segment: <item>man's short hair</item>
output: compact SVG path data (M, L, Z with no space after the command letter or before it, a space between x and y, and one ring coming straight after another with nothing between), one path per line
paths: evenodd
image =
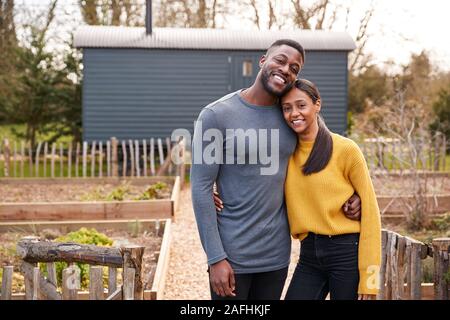
M276 47L283 46L281 45L286 45L291 47L297 50L301 55L303 65L305 62L305 51L301 44L294 40L290 39L280 39L271 44L266 53L266 55L269 55L271 50Z

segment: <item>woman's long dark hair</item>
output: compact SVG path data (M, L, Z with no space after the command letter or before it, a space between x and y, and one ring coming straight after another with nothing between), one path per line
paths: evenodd
M304 175L309 175L320 171L326 167L331 157L333 149L333 143L331 133L320 114L318 114L317 118L319 129L311 152L307 160L303 166L302 171ZM297 79L293 86L307 94L312 100L314 104L320 99L321 99L319 91L315 84L308 80L304 79ZM301 141L299 141L300 145Z

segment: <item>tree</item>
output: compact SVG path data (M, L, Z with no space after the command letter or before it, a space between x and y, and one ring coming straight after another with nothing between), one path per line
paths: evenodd
M50 143L54 142L59 138L66 135L72 136L72 142L80 142L82 139L82 97L81 93L82 87L81 54L78 49L74 48L73 43L73 36L72 38L70 48L65 54L63 59L64 67L57 71L60 75L60 82L56 85L55 100L58 102L53 110L53 117L58 121L52 121L45 124L40 131L50 135L48 140Z
M137 0L78 0L81 13L85 22L90 25L112 25L117 26L121 25L130 26L141 26L145 24L143 19L145 11L141 1Z
M155 23L156 26L161 27L173 27L196 28L218 28L218 16L224 17L228 11L228 4L226 0L159 0L154 7L155 8L154 12L158 12Z
M412 99L426 106L431 106L432 102L430 93L432 76L432 66L429 55L426 51L423 51L419 54L412 54L410 61L403 69L403 72L397 77L396 85L399 90L406 90L406 99Z
M13 132L16 136L29 140L34 147L36 143L36 136L38 132L43 132L45 126L53 122L60 121L61 107L60 103L65 91L63 90L68 84L67 71L56 67L56 58L54 53L45 49L46 43L46 35L55 16L55 12L57 0L51 3L45 18L44 26L29 25L30 38L29 43L15 47L13 63L16 73L5 80L10 90L10 95L9 99L3 99L0 114L14 123L23 123L26 127L25 133Z
M349 111L355 114L362 113L370 106L382 106L389 98L393 94L392 83L390 80L389 76L382 71L376 66L370 66L363 72L356 75L352 73L349 74L349 88L348 99L349 97L348 107Z
M387 193L394 198L398 198L403 203L408 229L413 230L420 230L429 226L429 218L433 204L426 198L433 190L429 184L430 176L422 173L430 161L431 134L428 129L427 112L424 106L413 100L405 100L405 91L400 90L395 93L394 97L381 106L373 107L366 114L366 121L363 125L359 125L359 132L355 132L355 136L370 138L370 142L361 148L366 151L366 158L369 163L377 162L377 168L372 168L372 173L376 170L382 175L373 175L373 181L384 188L383 193ZM396 173L400 176L393 182L385 162L386 155L392 158L387 161L391 166L396 168Z
M13 65L11 62L14 58L14 52L17 46L17 40L14 19L14 0L0 0L0 94L0 109L2 109L5 101L12 98L11 96L8 84L6 80L10 75L15 73ZM0 121L5 120L0 117Z
M447 151L449 150L450 134L450 90L442 90L439 94L438 100L434 103L432 107L434 112L435 117L433 121L430 125L430 130L434 133L440 132L444 134L447 142Z

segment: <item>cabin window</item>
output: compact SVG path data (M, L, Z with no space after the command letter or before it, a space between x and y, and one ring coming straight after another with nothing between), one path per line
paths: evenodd
M252 77L253 73L253 64L251 60L246 60L244 61L243 62L243 69L242 75L245 77Z

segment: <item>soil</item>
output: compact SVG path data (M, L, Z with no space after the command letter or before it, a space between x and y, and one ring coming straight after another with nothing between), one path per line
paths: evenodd
M123 193L123 200L135 200L153 185L143 186L126 185L103 184L63 184L46 185L35 183L37 184L22 184L18 185L8 184L0 185L0 202L8 203L19 202L55 202L78 201L105 201L108 195L114 192L117 195ZM170 198L172 186L167 183L167 187L161 190L154 188L155 193L153 198L158 199ZM127 192L121 192L119 188L123 191L127 187Z

